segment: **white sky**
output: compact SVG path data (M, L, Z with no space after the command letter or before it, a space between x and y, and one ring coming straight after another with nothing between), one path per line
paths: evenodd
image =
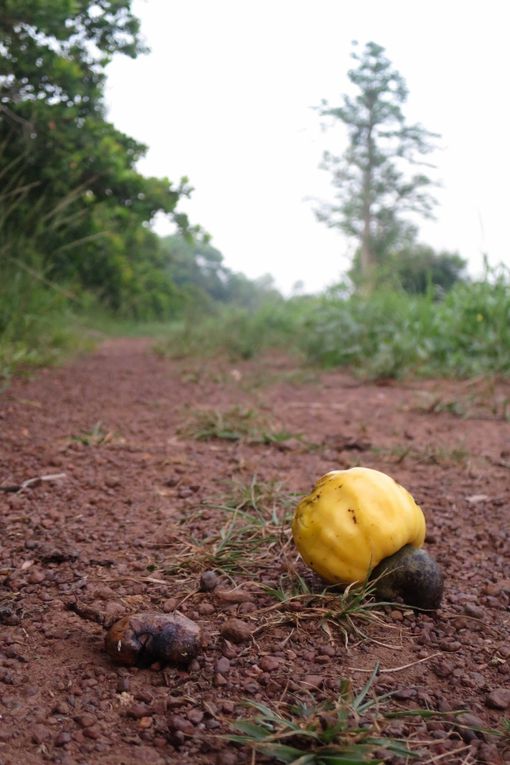
M428 129L442 134L441 149L434 157L442 187L438 194L437 220L420 225L421 239L437 248L456 250L469 261L471 274L480 274L484 251L492 264L510 261L510 120L508 48L510 5L506 0L241 0L134 0L133 7L152 52L133 61L120 56L110 65L107 92L108 115L118 128L148 145L147 157L139 164L142 172L176 180L186 174L195 190L190 201L181 206L195 223L199 223L213 236L212 244L223 253L227 267L253 278L269 272L286 293L300 279L308 290L318 290L338 279L348 266L353 247L341 234L316 221L310 198L334 199L328 174L318 169L325 148L339 154L345 140L341 125L324 133L314 109L323 98L336 105L346 90L352 40L377 42L406 80L410 93L406 112L410 122L419 121ZM159 234L171 231L165 222L157 224Z

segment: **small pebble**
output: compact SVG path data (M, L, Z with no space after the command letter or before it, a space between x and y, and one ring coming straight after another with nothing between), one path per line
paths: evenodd
M486 705L490 708L500 710L505 710L510 707L510 688L496 688L489 693L486 699Z
M116 688L118 693L126 692L129 691L130 687L130 681L128 676L122 676L124 677L119 677Z
M319 675L311 674L304 676L304 682L305 686L318 688L322 685L323 681L323 677Z
M216 610L213 604L211 603L205 602L198 605L198 614L204 616L209 616L213 614Z
M462 648L462 644L458 641L450 641L446 640L439 642L439 646L443 651L450 652L457 652Z
M94 716L85 713L85 714L75 716L74 719L82 728L90 727L96 722L96 718Z
M493 765L497 764L506 765L505 761L500 758L497 748L494 744L481 743L478 751L478 757L477 762L482 763L485 765Z
M90 739L95 740L99 739L101 735L101 732L98 726L92 726L84 729L83 734L86 737Z
M484 617L484 611L481 607L471 603L466 603L464 606L464 612L465 614L474 618L481 619Z
M36 744L41 744L49 739L51 735L51 731L46 727L42 725L38 724L31 725L31 733L32 741Z
M261 669L266 672L272 672L278 670L282 665L283 661L281 658L273 656L263 656L258 663Z
M412 699L416 697L416 689L412 688L402 688L397 690L393 692L392 696L399 700L407 700Z
M223 751L225 752L219 752L216 758L215 765L237 765L240 761L238 755L234 752Z
M470 713L463 713L456 718L456 722L458 725L459 734L466 743L469 743L473 740L481 737L482 739L484 734L479 729L486 727L481 719L477 716Z
M510 593L510 579L503 579L495 583L491 583L486 585L485 589L485 593L490 596L497 596L503 593Z
M230 662L228 658L222 656L216 663L216 672L217 672L223 675L227 674L230 668Z
M218 576L214 571L209 570L203 572L200 577L199 590L203 592L209 592L213 590L217 587L220 582L220 578Z
M239 643L247 641L251 638L252 633L252 629L250 625L243 621L235 618L233 618L226 621L221 627L220 632L223 637L235 643Z
M44 572L40 571L34 570L29 576L27 580L29 584L37 584L41 583L45 580L46 576Z
M253 596L251 593L241 590L220 590L216 589L214 595L217 600L223 603L231 603L236 604L249 602L253 601Z
M54 742L57 747L65 746L71 742L71 734L65 731L61 731L56 737Z
M193 725L197 725L203 721L204 715L204 711L197 709L193 709L186 713L187 718Z
M171 715L168 722L169 724L169 728L174 731L179 731L183 733L192 734L194 733L194 728L192 724L185 718L179 715Z
M143 703L136 703L131 705L127 711L128 716L137 719L141 718L148 715L150 711L148 706Z

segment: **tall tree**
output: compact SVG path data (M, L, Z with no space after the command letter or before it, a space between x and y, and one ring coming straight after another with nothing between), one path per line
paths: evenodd
M410 172L410 167L427 164L419 159L434 149L432 140L438 136L426 130L419 124L407 124L402 108L408 96L408 91L404 80L385 55L385 49L373 42L368 42L361 54L354 48L352 56L358 65L347 73L353 88L353 95L344 95L341 106L333 107L324 101L320 108L321 116L337 119L347 127L349 145L341 158L326 151L322 165L332 173L337 202L318 211L318 218L330 226L338 228L358 241L361 272L365 288L370 289L376 266L384 261L395 245L414 238L416 229L405 215L410 212L430 216L435 202L427 191L433 181L422 172Z

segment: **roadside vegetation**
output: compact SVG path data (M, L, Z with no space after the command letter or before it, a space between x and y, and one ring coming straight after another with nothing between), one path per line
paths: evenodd
M143 176L136 168L147 148L108 122L104 101L106 66L116 54L135 58L145 52L138 21L131 10L131 0L83 1L78 6L66 0L9 1L0 4L0 287L0 378L35 364L44 364L75 347L101 327L98 314L109 331L116 322L169 322L196 311L204 311L214 301L255 305L261 293L274 291L269 278L253 282L224 268L222 255L211 246L207 234L181 211L180 203L193 192L186 177L175 180ZM149 227L156 214L163 214L174 224L175 236L160 238Z
M174 325L166 338L158 343L159 351L175 357L186 355L223 355L231 360L247 359L269 349L277 349L295 353L305 363L326 367L346 367L359 376L373 379L409 376L444 376L461 378L489 374L510 374L510 274L502 269L479 282L459 282L443 296L432 288L421 294L410 294L402 289L382 288L367 296L349 293L343 285L319 296L305 296L276 300L253 311L228 310L204 318L202 322L189 321Z
M357 96L345 97L340 106L321 105L321 118L343 124L351 144L343 157L326 154L323 166L331 173L338 204L318 210L318 217L358 243L347 283L317 296L298 295L284 300L268 275L254 281L229 269L207 234L180 212L179 205L192 191L187 179L146 178L135 167L147 148L116 129L106 118L104 103L105 67L114 55L137 56L145 51L130 0L104 4L104 13L90 0L71 19L66 1L38 2L8 4L0 14L0 44L4 53L0 70L0 379L91 345L100 334L149 334L157 338L157 352L175 357L223 355L234 361L276 351L293 354L297 363L326 367L343 366L362 376L377 378L423 375L471 376L488 373L507 374L510 368L510 305L508 272L490 273L481 282L467 282L464 261L457 253L437 252L417 241L417 228L407 213L430 215L435 202L430 195L431 177L408 173L433 147L436 135L407 123L403 111L408 89L380 46L373 43L352 52L356 67L348 74ZM149 226L155 215L163 213L175 224L175 235L159 238ZM368 136L367 125L377 125Z

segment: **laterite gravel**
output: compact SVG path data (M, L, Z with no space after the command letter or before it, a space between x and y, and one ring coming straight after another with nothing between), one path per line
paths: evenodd
M442 716L419 721L393 720L387 733L410 741L421 753L418 762L510 764L510 739L499 734L510 715L510 522L510 385L493 381L366 384L343 373L293 369L290 360L274 358L237 364L162 360L152 351L150 340L107 341L95 352L62 367L40 371L30 379L16 379L0 396L0 487L19 485L32 478L61 474L65 477L28 485L22 491L0 491L0 765L55 763L63 765L189 763L227 765L270 761L224 739L232 721L250 714L243 702L254 699L273 706L298 699L333 700L344 677L360 688L377 662L381 668L373 689L378 693L394 691L393 707L437 710ZM364 624L347 638L333 625L291 617L269 624L264 609L278 602L265 588L277 588L291 561L305 574L292 549L264 570L210 574L199 569L169 574L180 548L175 539L206 537L226 521L210 504L220 504L235 483L282 481L287 492L307 493L322 473L358 463L388 472L410 490L424 510L428 524L427 547L444 569L447 590L439 613L427 616L396 607L380 608L378 624ZM187 669L161 668L138 669L115 666L103 649L104 623L134 611L172 612L176 608L202 626L204 649ZM179 430L197 408L212 407L222 412L235 405L259 411L280 430L295 435L279 442L251 443L222 440L198 441ZM384 762L398 764L406 760L388 756ZM460 719L449 713L463 709Z

